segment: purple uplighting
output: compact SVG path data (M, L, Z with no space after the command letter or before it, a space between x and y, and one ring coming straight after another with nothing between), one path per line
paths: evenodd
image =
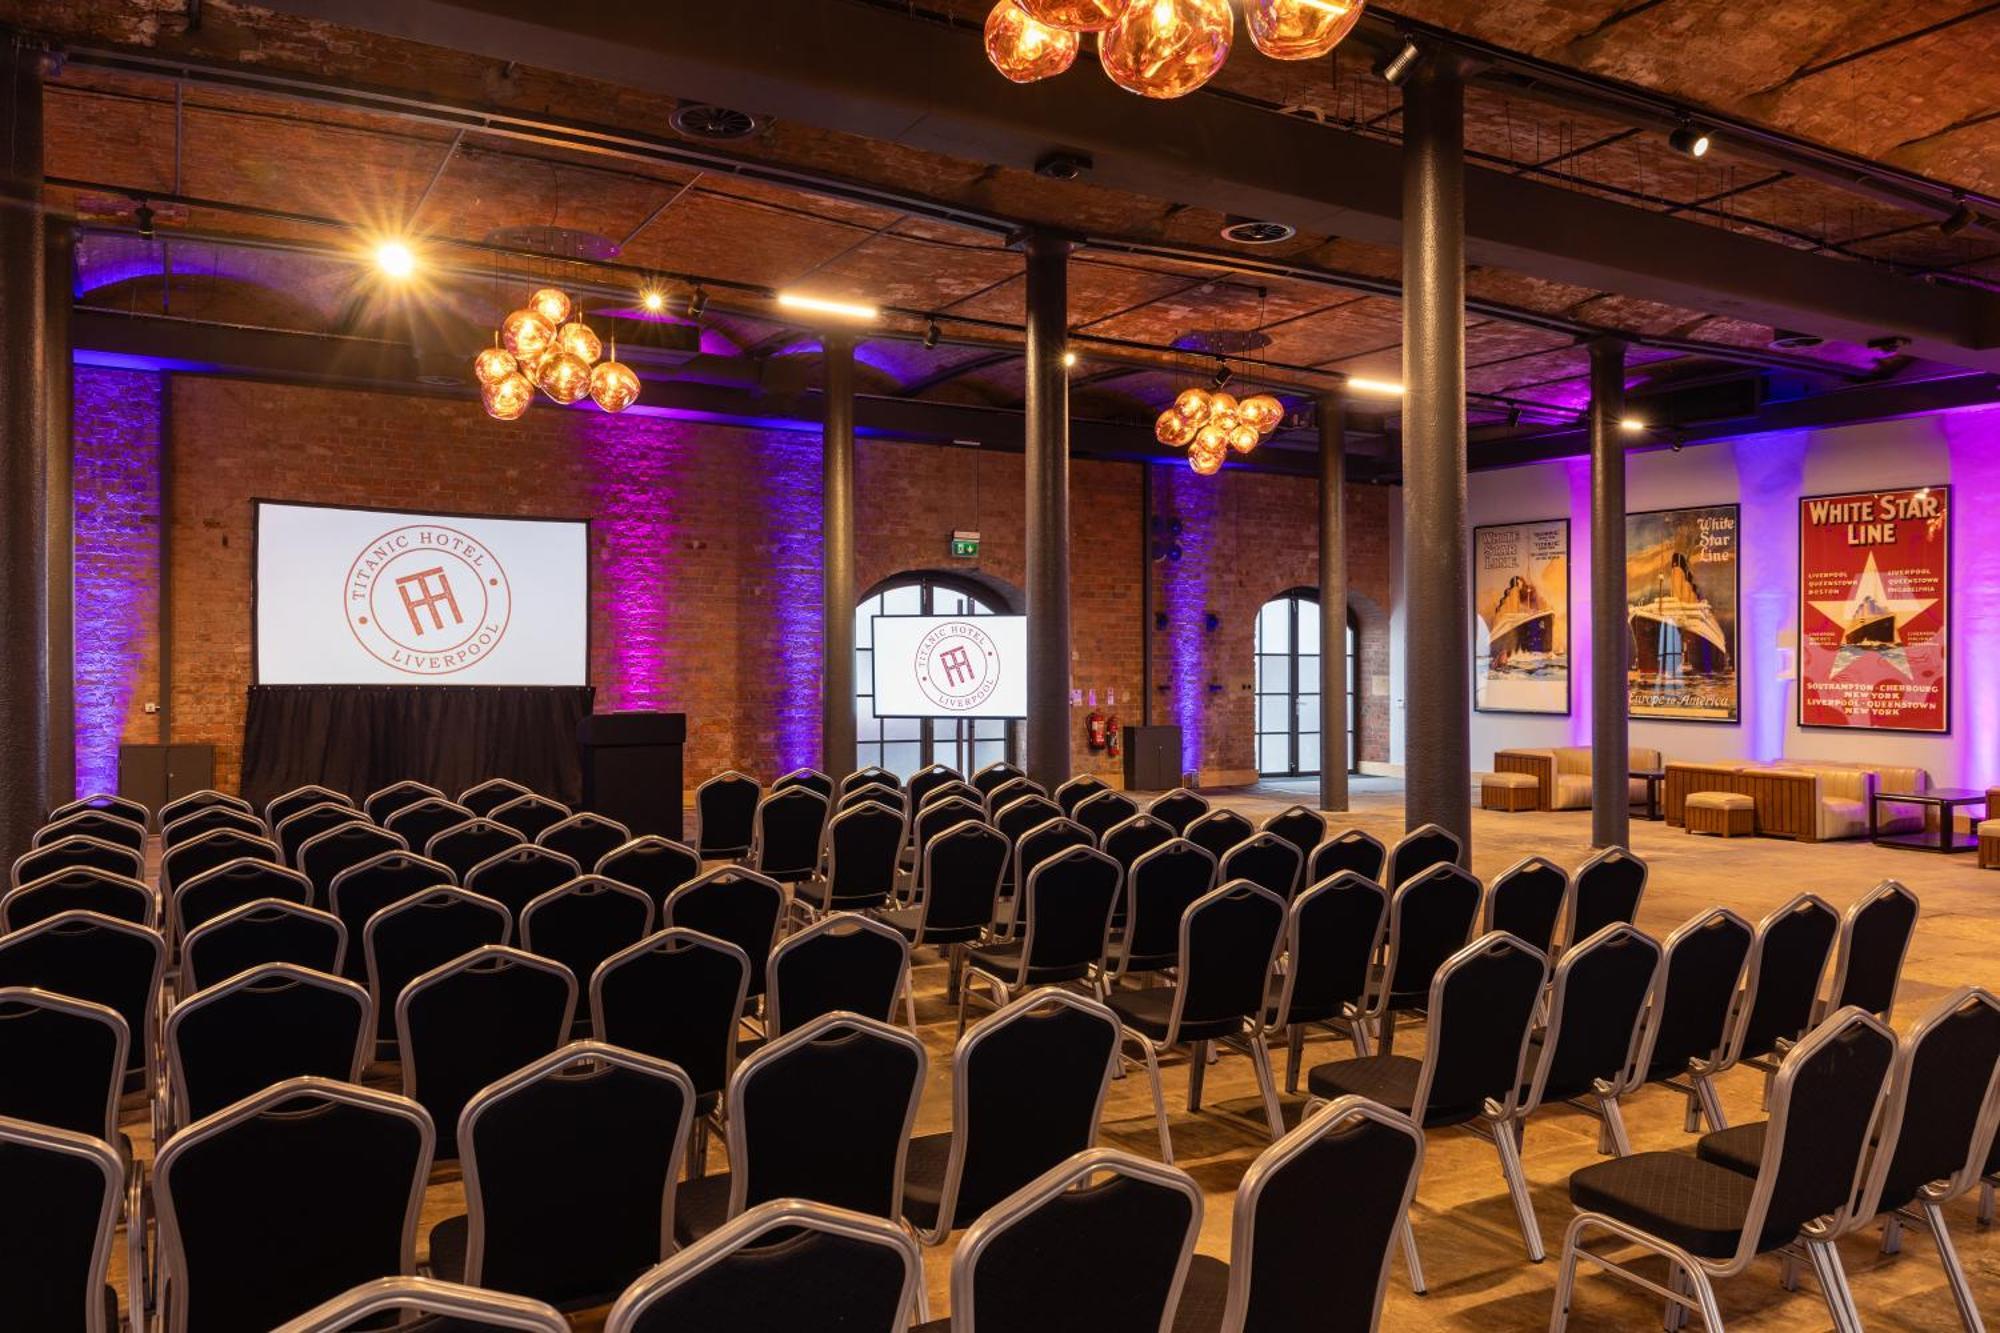
M1565 464L1570 498L1570 563L1568 572L1570 603L1569 636L1569 665L1570 710L1568 744L1578 747L1593 744L1592 651L1592 602L1591 461L1587 455L1568 459Z
M1215 479L1200 477L1183 464L1165 464L1155 473L1162 519L1181 521L1181 532L1162 539L1180 547L1180 559L1162 562L1160 605L1167 616L1168 654L1166 677L1172 688L1173 718L1183 731L1183 772L1199 772L1204 757L1204 718L1209 707L1206 616L1208 608L1210 564L1213 554L1213 535L1220 491Z
M1983 542L1976 520L1969 524L1963 516L1978 512L1980 498L2000 493L2000 409L1987 408L1943 414L1940 421L1948 446L1956 525L1951 554L1953 588L1952 625L1954 669L1952 726L1957 753L1956 785L1981 788L2000 778L2000 562Z
M1788 432L1739 438L1730 445L1739 479L1740 504L1739 543L1741 606L1737 640L1740 703L1749 759L1772 762L1785 756L1795 662L1779 659L1779 638L1787 624L1795 628L1798 579L1798 496L1802 495L1808 433Z
M744 665L772 682L769 715L772 724L776 773L814 764L845 771L854 756L821 756L822 539L822 441L791 434L762 434L754 437L761 488L761 511L745 515L767 584L748 600L767 609L774 619L763 645L745 645Z
M684 471L695 433L682 425L657 420L635 421L599 414L586 418L584 453L589 463L596 552L594 597L607 630L603 649L609 659L600 669L598 708L607 711L668 708L672 671L669 608L674 604L672 555L677 545L678 498L674 479Z

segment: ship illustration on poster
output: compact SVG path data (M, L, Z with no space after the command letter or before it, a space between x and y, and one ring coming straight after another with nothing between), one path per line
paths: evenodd
M1546 667L1554 656L1555 609L1544 604L1540 590L1526 577L1516 576L1505 591L1490 620L1488 648L1491 671L1524 671L1532 673Z
M1632 646L1629 685L1629 707L1633 716L1729 722L1738 718L1738 666L1736 647L1737 538L1735 505L1628 515L1628 624Z
M1475 661L1475 706L1483 711L1565 714L1569 711L1568 521L1554 520L1478 527L1474 533Z

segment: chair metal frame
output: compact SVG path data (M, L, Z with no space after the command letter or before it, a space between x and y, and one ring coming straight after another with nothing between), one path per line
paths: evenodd
M126 877L143 881L145 877L144 855L124 847L85 835L72 835L51 843L29 849L11 863L8 882L10 889L22 887L25 882L21 874L22 865L32 858L44 857L79 845L86 846L95 853L98 849L129 861L132 869ZM192 846L201 840L196 838L184 846ZM43 878L54 870L35 877Z
M837 911L820 915L813 923L779 940L772 949L767 960L765 1020L767 1031L775 1036L786 1032L782 1016L779 980L781 962L790 954L825 936L861 931L895 943L901 955L897 978L891 993L890 1020L900 1001L911 1031L917 1028L911 973L910 944L899 931L863 913L854 911Z
M567 804L530 792L524 795L517 796L493 808L485 818L512 828L500 817L504 812L517 807L525 809L539 809L546 808L561 812L557 819L546 827L553 827L571 818L576 813ZM521 833L524 842L538 845L540 829L534 837L529 837L523 830L516 829L516 833Z
M468 1321L478 1326L509 1329L524 1333L571 1333L568 1321L550 1305L526 1298L422 1277L381 1278L354 1288L277 1327L272 1333L340 1333L376 1316L396 1311Z
M124 1167L116 1148L101 1139L53 1127L0 1116L0 1143L55 1153L91 1162L100 1171L104 1186L84 1289L84 1317L81 1323L85 1333L117 1333L104 1317L104 1293L109 1277L109 1266L121 1210L131 1205ZM144 1328L143 1299L138 1289L139 1269L130 1269L129 1282L133 1290L131 1321L135 1329ZM32 1206L32 1200L15 1199L13 1207Z
M712 786L750 784L755 792L751 805L750 834L753 838L756 825L756 812L765 796L765 789L757 779L738 770L726 769L709 777L697 785L694 793L692 845L702 861L714 859L741 860L751 851L748 839L741 847L720 847L710 850L704 843L703 793Z
M412 840L408 834L391 826L408 812L431 806L451 811L458 816L453 823L442 826L435 832L440 833L481 817L472 813L470 809L442 796L422 796L400 806L384 818L376 822L386 830L404 836L407 844ZM423 841L428 844L428 837Z
M535 795L531 788L509 779L494 777L475 784L463 790L453 799L457 804L470 806L467 798L492 790L511 791L513 795L495 803L482 818L490 818L491 811L522 795Z
M181 1126L193 1123L186 1074L177 1037L189 1018L223 1000L247 990L261 989L273 982L282 981L289 986L306 986L342 996L356 1005L358 1013L355 1048L345 1082L359 1084L375 1045L375 1011L367 990L352 981L287 962L270 962L239 973L227 980L183 998L168 1012L163 1027L163 1045L166 1055L166 1079L172 1125Z
M300 891L300 896L295 900L302 906L311 907L315 896L313 882L301 871L274 861L260 861L256 858L239 857L198 873L174 887L172 893L165 898L166 937L182 948L188 931L184 928L183 901L188 892L212 879L219 880L235 867L246 864L261 865ZM264 894L258 901L276 898L271 894Z
M117 815L150 830L153 822L153 814L143 804L109 792L92 792L56 807L49 812L46 822L53 822L87 810L99 810ZM134 818L130 811L138 811L138 818Z
M114 1035L115 1063L100 1134L92 1136L111 1144L117 1144L121 1093L130 1052L130 1030L123 1016L110 1006L33 986L0 986L0 1005L21 1004L99 1023L111 1029ZM0 1113L0 1125L9 1119Z
M149 919L140 923L157 929L160 906L158 896L152 887L141 880L88 866L71 866L48 874L0 893L0 934L5 934L16 928L11 919L15 903L25 895L54 888L52 881L62 876L82 872L100 876L144 895L149 904Z
M198 989L194 984L193 966L196 947L211 934L252 916L271 911L280 911L285 915L318 922L329 926L336 934L336 951L331 975L340 975L345 962L349 939L345 924L336 914L304 903L274 898L262 898L243 903L204 922L181 939L177 982L180 996L192 996Z
M1719 1062L1691 1062L1690 1081L1695 1088L1702 1114L1713 1131L1729 1127L1713 1080L1741 1063L1761 1070L1766 1074L1764 1101L1768 1105L1778 1064L1795 1043L1781 1036L1772 1055L1745 1059L1743 1050L1756 1004L1768 937L1773 928L1803 910L1819 911L1835 921L1837 938L1839 916L1826 900L1811 892L1798 892L1757 922L1745 965L1744 980L1732 1006L1728 1027L1728 1041ZM1832 958L1834 940L1830 942L1813 989L1816 998Z
M1338 1033L1337 1023L1343 1026L1358 1058L1369 1056L1371 1047L1362 1012L1352 1002L1343 1004L1343 1014L1337 1019L1296 1022L1291 1016L1299 970L1299 919L1311 902L1323 893L1355 883L1357 891L1371 890L1380 897L1380 909L1367 953L1369 960L1381 957L1386 944L1389 923L1391 894L1376 881L1353 870L1342 870L1302 890L1289 904L1284 946L1287 963L1269 1032L1285 1032L1288 1050L1286 1093L1295 1093L1303 1064L1305 1028L1320 1025ZM1365 1003L1368 980L1364 974L1362 999Z
M137 833L139 846L136 850L142 850L148 833L143 825L106 810L92 808L76 811L60 818L47 820L31 836L31 850L69 836L97 836L89 833L71 835L69 829L79 824L98 825L108 821ZM100 837L98 841L110 841Z
M254 816L257 812L247 800L208 787L164 803L154 814L156 826L163 828L182 814L205 805L224 804Z
M1315 883L1331 876L1318 874L1317 862L1322 852L1331 845L1346 847L1364 843L1374 848L1376 854L1377 870L1374 876L1363 876L1380 882L1387 879L1388 848L1380 839L1360 828L1349 828L1325 838L1305 858L1305 877ZM1384 884L1385 891L1391 886Z
M417 793L415 800L405 804L413 804L422 799L439 799L451 804L459 804L455 799L436 787L413 779L404 779L392 783L367 794L359 804L364 813L374 822L386 824L387 818L404 806L399 805L387 815L379 814L375 804L379 798L411 792Z
M800 766L783 774L772 782L768 790L774 792L796 786L803 786L831 800L841 793L839 784L828 774L809 766Z
M1896 994L1900 989L1901 974L1921 911L1921 904L1917 895L1898 880L1889 877L1849 905L1842 915L1836 937L1832 979L1814 1012L1815 1021L1839 1006L1853 961L1854 935L1862 919L1878 904L1890 898L1907 899L1912 909L1911 931L1905 935L1895 961L1896 989L1892 992L1889 1006L1876 1014L1885 1022L1891 1022Z
M1105 963L1110 946L1110 924L1122 886L1123 874L1116 861L1099 850L1085 847L1073 847L1039 864L1030 878L1030 883L1018 889L1020 909L1013 924L1019 925L1021 951L1018 969L1011 981L969 960L960 981L958 995L958 1029L961 1036L965 1030L965 1015L975 979L984 979L994 990L993 1009L999 1010L1011 1002L1016 991L1029 986L1036 931L1036 914L1029 910L1035 882L1047 871L1078 857L1097 859L1111 866L1115 876L1112 900L1107 908L1100 942L1090 978L1094 993L1100 1000L1104 997Z
M298 807L302 810L318 804L330 803L341 804L356 809L373 823L374 819L372 812L363 811L352 798L345 793L318 784L308 783L273 796L265 804L260 816L267 828L275 827L271 809L280 801L311 795L314 799Z

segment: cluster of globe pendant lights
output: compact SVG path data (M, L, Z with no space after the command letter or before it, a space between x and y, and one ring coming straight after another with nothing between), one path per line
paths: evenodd
M1240 399L1218 388L1189 387L1156 420L1156 439L1169 446L1187 448L1189 465L1198 475L1212 475L1219 471L1231 451L1247 455L1284 420L1284 407L1277 398L1262 393Z
M988 58L1005 77L1022 84L1064 73L1077 57L1082 32L1099 33L1098 56L1105 73L1122 89L1148 97L1166 99L1181 97L1204 85L1228 60L1234 36L1236 4L1241 3L1252 42L1264 55L1285 60L1312 60L1328 54L1358 24L1365 0L999 0L987 18L984 33Z
M641 386L637 374L616 359L615 339L607 358L599 336L582 321L581 312L564 292L549 286L536 291L525 306L507 315L496 335L496 345L479 352L474 367L486 413L499 420L516 420L528 410L538 389L560 404L573 404L588 396L606 413L622 412L638 398Z

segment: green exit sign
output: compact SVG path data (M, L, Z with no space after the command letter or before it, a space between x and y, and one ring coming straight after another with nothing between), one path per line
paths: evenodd
M978 557L980 546L980 533L976 531L953 531L950 540L950 553L952 557L971 559Z

